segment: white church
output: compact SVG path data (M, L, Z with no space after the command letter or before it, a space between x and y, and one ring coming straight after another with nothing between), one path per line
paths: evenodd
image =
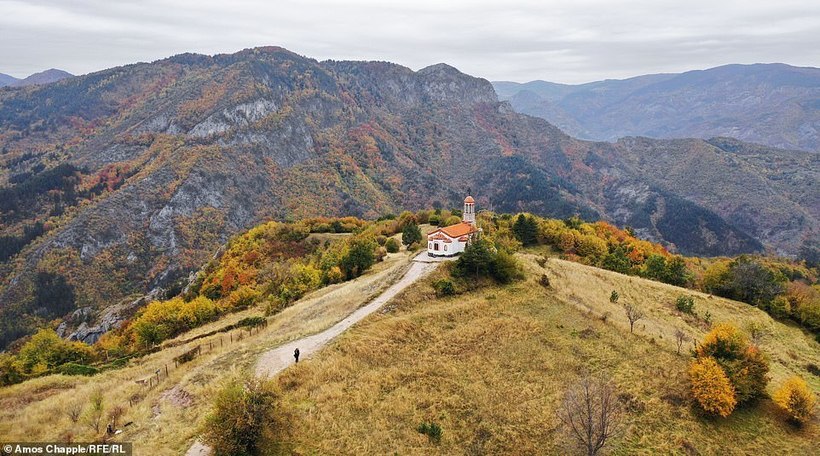
M467 196L464 201L463 218L461 223L440 228L428 234L427 238L428 242L428 256L435 257L448 257L458 255L464 251L469 242L477 238L481 230L477 227L475 217L475 201L472 196Z

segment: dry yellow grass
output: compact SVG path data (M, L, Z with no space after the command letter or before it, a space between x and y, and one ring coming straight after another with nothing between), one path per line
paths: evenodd
M696 320L690 325L674 311L674 298L689 291L558 260L550 260L542 270L531 255L522 255L528 272L528 281L503 287L490 287L450 298L434 299L429 279L408 290L393 303L390 312L371 316L314 358L284 371L277 380L282 393L281 412L289 417L291 431L283 433L293 451L303 454L558 454L567 452L566 440L554 413L566 388L586 370L609 372L623 397L628 410L626 431L611 443L615 454L801 454L811 454L819 437L817 420L802 430L793 429L768 399L751 408L739 409L726 420L703 419L689 404L685 371L689 356L676 354L669 332L680 326L698 337L704 332ZM739 303L696 295L698 311L710 310L716 320L763 321L775 332L762 347L773 358L773 385L790 371L808 375L801 366L807 362L818 362L818 345L798 330L772 321L763 313ZM612 288L621 292L621 299L638 305L649 314L631 335L621 309L608 303ZM421 421L434 421L443 427L443 439L437 446L415 430ZM552 289L542 288L535 280L544 272L552 278ZM612 312L605 323L598 315Z
M126 412L120 423L134 422L113 440L134 442L135 454L168 455L182 455L196 436L210 405L210 399L220 386L222 381L234 375L251 375L255 363L261 353L284 342L323 330L337 322L394 282L408 268L410 255L405 251L389 256L365 275L351 282L329 286L310 294L271 319L268 327L230 344L228 334L209 336L190 343L170 348L134 361L129 366L90 377L47 376L0 390L0 433L4 440L43 441L65 440L88 441L97 434L81 422L73 425L66 412L69 405L77 402L85 404L95 389L103 390L106 410L118 404L126 407ZM248 316L261 314L260 309L248 309L181 335L175 340L184 340L225 326ZM173 358L198 345L205 347L211 342L215 348L190 362L174 369ZM163 369L159 385L150 389L136 384L135 380L151 375L158 368ZM129 406L129 397L140 396L133 406ZM164 365L169 366L169 376L164 374ZM234 330L234 338L241 333Z

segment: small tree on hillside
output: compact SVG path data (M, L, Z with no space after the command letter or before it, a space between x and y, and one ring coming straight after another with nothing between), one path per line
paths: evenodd
M394 253L398 252L400 247L399 243L396 239L391 237L391 238L387 239L385 243L385 247L387 252L390 253Z
M275 425L275 395L270 383L255 379L244 383L234 380L226 385L215 397L212 412L205 418L204 436L205 442L213 448L215 455L248 455L261 454L260 442L267 428Z
M615 304L618 302L619 298L619 293L615 290L613 290L610 296L610 302Z
M729 379L714 358L708 356L694 360L690 366L689 375L693 395L703 410L711 414L726 417L732 413L737 403L734 389Z
M589 456L594 456L604 447L609 439L619 430L622 413L614 389L610 383L601 379L586 377L566 392L558 413L559 418L566 427L570 436L584 451Z
M677 347L677 354L680 354L683 344L691 340L691 337L689 336L683 331L677 328L675 332L675 336Z
M85 423L96 432L99 433L104 409L103 403L104 397L101 390L94 390L89 397L90 407L85 416Z
M402 242L405 246L409 246L422 240L422 234L420 228L415 222L411 222L406 225L402 231Z
M798 376L792 376L774 393L773 400L788 414L790 420L800 425L808 421L812 416L816 401L814 394L803 379Z
M629 321L630 325L630 332L632 333L634 329L634 323L644 318L645 315L643 311L634 306L630 304L624 304L625 313Z

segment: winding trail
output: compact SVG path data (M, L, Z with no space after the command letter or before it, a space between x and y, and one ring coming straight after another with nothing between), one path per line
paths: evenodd
M427 261L416 259L401 279L396 282L366 305L359 308L331 327L321 332L285 344L264 353L260 358L257 364L255 373L257 377L270 378L276 375L294 362L293 353L297 347L300 351L300 359L306 359L321 349L332 340L355 324L380 308L408 286L432 271L438 266L438 261ZM186 456L203 456L211 454L210 448L197 440L186 452Z

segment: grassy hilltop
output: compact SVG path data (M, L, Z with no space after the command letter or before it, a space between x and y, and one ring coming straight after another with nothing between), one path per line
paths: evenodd
M267 384L272 409L262 422L257 443L264 454L551 454L572 452L573 447L556 413L566 391L588 372L609 377L623 412L622 429L605 447L613 453L747 454L751 453L808 454L820 435L817 417L795 427L772 398L790 376L801 376L815 394L820 391L817 270L804 263L764 257L714 258L682 257L606 223L481 213L482 239L456 263L446 263L340 337L312 358L289 367ZM419 211L372 222L351 218L263 224L233 238L181 294L151 303L91 347L29 339L17 353L1 355L0 373L6 381L16 372L21 383L0 388L0 434L10 439L80 441L104 439L134 442L139 454L180 454L219 425L209 418L233 384L245 389L262 353L332 326L401 279L415 254L400 244L404 232L420 222L422 232L460 217L456 211ZM769 381L758 400L740 405L726 419L709 416L700 409L687 374L695 345L724 321L755 334L755 343L769 363ZM632 332L623 307L628 303L645 313ZM488 268L483 276L464 275L464 263L477 272L483 260ZM105 425L113 420L123 434L105 436ZM89 355L60 366L54 356ZM78 374L90 367L101 371L92 376L53 374L59 372ZM676 333L687 335L679 353Z
M700 323L686 320L674 308L675 298L688 290L556 259L539 266L533 254L522 254L528 279L511 285L483 287L457 296L436 299L431 284L444 276L433 277L409 290L395 302L388 313L373 318L344 335L339 342L308 363L300 364L280 375L281 407L291 414L296 453L401 454L565 454L567 441L555 413L564 391L586 370L610 372L626 410L627 429L612 446L617 454L653 453L706 454L808 454L819 436L816 422L798 431L785 423L773 403L765 398L757 406L741 409L725 420L705 418L691 405L685 371L691 356L676 353L673 331L680 327L699 339L706 332ZM820 362L818 345L797 328L774 321L762 311L734 301L695 293L696 305L710 311L715 321L760 322L771 330L772 336L763 343L763 351L772 357L770 390L794 372L806 376L805 365ZM628 301L646 310L648 316L637 324L633 335L621 308L608 300L612 290L619 290L622 302ZM444 430L438 446L416 430L421 422L435 422ZM551 278L551 288L542 287L536 279L544 272ZM820 379L811 376L812 389L820 390Z

